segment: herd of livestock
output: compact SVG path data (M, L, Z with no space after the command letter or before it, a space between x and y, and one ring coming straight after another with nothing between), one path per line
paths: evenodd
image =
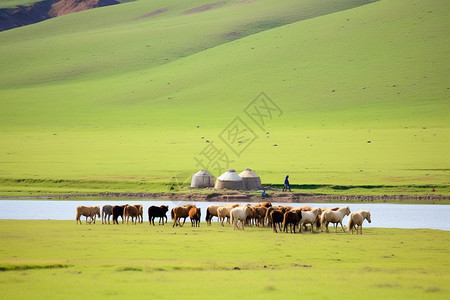
M348 215L348 229L362 234L362 224L365 219L371 224L370 210L363 210L351 213L349 206L330 208L313 208L306 206L295 208L291 206L273 206L269 201L252 205L248 204L244 205L237 204L223 205L210 205L206 210L206 222L209 226L215 216L223 227L225 222L233 225L234 229L240 229L244 230L244 226L254 226L271 227L274 232L281 231L295 233L297 227L300 233L309 225L312 233L322 229L328 231L328 225L332 222L336 233L339 223L344 233L343 218ZM77 206L76 222L81 224L81 216L85 216L87 223L95 222L96 217L102 218L102 224L110 224L111 217L114 224L119 224L118 219L121 218L122 223L127 222L131 219L132 224L143 223L143 208L142 204L127 205L104 205L100 211L100 206ZM170 214L173 221L173 227L178 226L182 227L189 216L192 226L200 226L201 210L193 204L188 204L172 208ZM148 211L148 218L150 225L155 225L155 218L159 218L159 225L167 223L168 204L159 206L149 206Z

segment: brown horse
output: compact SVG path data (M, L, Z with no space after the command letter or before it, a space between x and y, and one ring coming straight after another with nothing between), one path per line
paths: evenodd
M230 216L230 212L232 208L223 206L217 209L217 213L219 221L220 222L223 227L224 225L223 223L226 217L227 220L227 223L229 223Z
M85 216L86 218L86 224L89 216L93 221L95 225L95 218L97 215L100 219L100 207L98 206L89 206L91 207L85 206L78 206L76 210L77 210L76 217L76 222L82 224L81 220L81 216Z
M139 209L134 205L129 205L124 207L123 218L125 221L126 219L127 225L130 217L131 217L132 223L132 225L134 221L135 226L139 217Z
M370 211L368 210L362 210L360 211L351 213L349 217L348 228L350 232L350 229L353 235L353 229L356 229L356 233L358 234L358 229L361 235L362 233L362 224L364 220L367 220L370 224L371 222L371 218Z
M182 227L184 224L186 219L189 215L189 212L191 208L196 207L196 206L192 204L188 204L182 207L176 207L171 210L171 217L173 221L174 219L173 227L178 226ZM180 223L180 219L182 218L184 219L183 224Z
M201 213L201 209L196 207L192 207L189 211L189 215L191 222L191 226L194 227L199 227L200 225Z
M143 223L143 205L141 204L135 204L134 207L136 207L138 210L138 219L139 223Z
M293 229L293 233L295 233L295 229L298 224L302 218L302 211L299 209L296 210L293 210L289 211L284 214L283 223L283 229L287 234L287 227L289 224L290 232L291 234Z
M212 218L214 217L218 217L217 213L217 209L221 206L215 205L210 205L206 210L206 215L205 219L207 223L207 225L211 226Z
M255 210L255 215L256 225L259 226L260 226L260 223L264 228L265 224L265 216L268 209L264 206L260 206L262 207L256 207Z
M256 203L255 207L263 207L267 208L272 207L272 203L270 202L261 202L257 204Z

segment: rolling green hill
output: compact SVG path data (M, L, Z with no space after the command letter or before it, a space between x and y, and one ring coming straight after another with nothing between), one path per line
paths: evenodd
M414 185L448 185L450 164L449 77L449 2L441 0L424 1L297 1L222 1L214 3L194 0L190 1L138 1L67 15L36 24L0 33L0 178L14 178L166 182L174 176L185 178L202 167L199 160L216 176L228 166L240 170L250 167L256 171L265 183L278 183L289 173L293 183L357 185L365 184ZM260 128L244 110L255 100L261 105L261 91L279 108ZM242 132L244 126L241 121L251 130ZM216 160L207 161L214 153Z

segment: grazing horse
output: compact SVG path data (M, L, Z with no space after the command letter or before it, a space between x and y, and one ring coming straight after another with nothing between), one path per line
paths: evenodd
M259 226L260 226L260 223L264 228L265 224L265 216L268 209L264 206L260 206L262 207L255 207L255 215L256 225Z
M247 214L246 225L247 223L250 227L251 226L257 222L255 222L256 216L256 210L255 206L248 205L250 208L249 213Z
M289 211L284 214L283 223L283 229L287 234L287 227L289 224L290 233L292 233L292 228L294 233L295 233L295 229L298 224L302 218L302 211L299 209L295 210L293 210Z
M359 229L361 235L362 233L362 224L364 220L367 220L370 224L371 222L371 215L369 210L362 210L358 212L354 212L349 215L348 229L351 230L351 231L353 235L353 231L354 227L356 230L357 235Z
M335 232L337 233L337 226L338 222L340 224L343 231L344 232L346 231L345 230L342 223L344 216L349 215L351 212L349 206L344 206L346 207L342 207L335 211L329 210L324 211L321 217L321 227L325 226L327 232L329 232L328 227L329 223L333 223L335 228Z
M212 218L214 217L218 217L217 213L217 209L221 206L215 205L210 205L206 210L206 215L205 219L207 223L207 225L211 225Z
M189 215L191 222L191 226L194 227L198 227L200 226L201 210L201 209L194 206L189 211Z
M267 208L272 207L272 203L270 202L261 202L257 204L256 203L255 207L263 207Z
M139 209L134 205L127 205L129 206L125 206L123 213L123 219L126 219L127 225L130 217L131 217L132 223L133 225L133 221L136 226L138 219L139 221Z
M277 232L276 226L278 225L280 231L281 231L281 227L284 219L284 214L282 211L278 210L272 210L270 213L270 218L273 230L276 234Z
M76 216L76 222L82 224L81 220L81 216L85 216L86 218L86 223L88 222L87 220L89 216L93 221L95 225L95 218L97 215L100 219L100 210L99 206L78 206L76 210L77 211Z
M246 205L242 207L237 207L233 208L230 212L230 221L233 225L235 230L240 228L239 227L239 222L241 225L241 229L244 230L244 224L247 220L247 216L253 212L252 208L248 205Z
M112 215L112 208L114 208L110 205L104 205L102 208L102 224L106 224L106 222L107 220L109 225L110 223L110 218Z
M138 210L138 219L139 223L143 223L143 205L141 204L135 204L134 207L136 207Z
M123 215L125 206L129 205L128 204L124 205L118 206L119 205L113 206L112 210L113 214L112 213L113 219L113 224L119 224L118 221L118 219L119 215L122 219L122 223L124 223L124 217Z
M316 208L309 211L303 211L302 213L302 217L300 221L300 234L302 231L302 226L304 226L306 224L311 224L311 233L314 233L314 225L318 216L322 211L320 208Z
M182 207L176 207L171 210L171 217L173 221L174 219L173 227L178 226L178 224L181 228L184 224L186 219L189 215L189 212L191 208L196 207L196 206L192 204L188 204ZM183 224L180 223L180 219L182 218L184 219Z
M159 218L159 224L161 223L161 219L162 219L162 223L164 226L164 221L165 219L167 224L167 217L166 213L168 212L168 206L166 205L162 205L160 206L150 206L148 209L148 211L149 223L154 225L155 227L154 220L155 218Z
M219 221L220 222L223 227L224 225L223 223L226 217L227 220L227 223L229 223L231 207L222 206L217 209L217 213Z

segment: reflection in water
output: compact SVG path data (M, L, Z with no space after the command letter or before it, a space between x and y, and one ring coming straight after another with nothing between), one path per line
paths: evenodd
M152 205L158 206L164 204L169 205L168 217L170 221L170 211L173 207L193 203L201 208L202 218L202 222L204 222L206 213L206 208L212 204L216 205L227 204L224 202L206 202L140 201L138 199L127 201L51 201L21 200L0 200L0 219L41 219L64 220L74 220L75 224L76 207L80 205L92 206L97 205L102 206L108 204L113 205L134 204L138 203L144 205L144 221L148 222L147 211L148 207ZM363 226L368 227L395 228L426 228L433 229L450 230L450 222L435 220L445 220L450 214L450 205L419 205L397 204L348 204L352 212L364 209L371 210L372 224L365 222ZM329 207L344 206L347 204L339 203L294 203L287 204L295 207L307 205L313 207ZM286 203L273 203L273 205L286 205ZM348 217L344 217L344 223L348 221Z

